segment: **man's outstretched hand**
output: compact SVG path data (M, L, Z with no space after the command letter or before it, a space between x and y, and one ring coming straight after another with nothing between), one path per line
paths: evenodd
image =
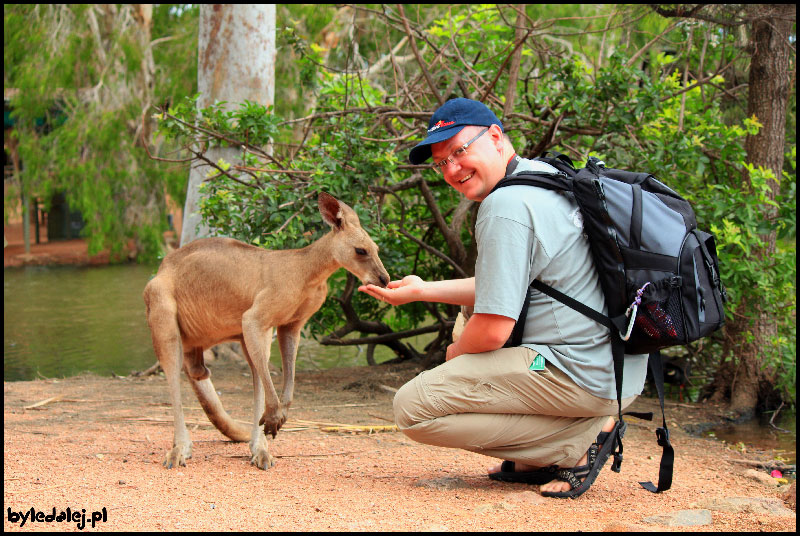
M377 299L395 306L421 300L425 281L414 275L409 275L400 280L391 281L386 288L382 288L375 285L362 285L357 289Z

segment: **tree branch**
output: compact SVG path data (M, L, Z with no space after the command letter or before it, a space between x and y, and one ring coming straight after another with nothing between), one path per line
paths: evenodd
M626 63L626 67L632 66L638 59L642 55L653 45L662 37L667 33L672 30L678 25L680 21L676 21L671 24L663 31L658 35L646 44L629 59Z
M438 101L440 106L445 103L444 99L437 89L417 48L415 39L412 33L406 17L404 11L402 3L397 5L404 26L409 39L409 43L416 58L420 66L420 68L432 93Z
M435 221L447 244L451 255L455 257L459 265L465 258L466 252L456 229L451 229L447 224L440 210L426 181L424 179L419 182L420 190L433 216Z
M340 346L367 344L384 344L388 342L397 341L401 339L438 331L443 327L439 324L434 324L424 327L398 332L394 332L371 337L364 337L352 339L346 339L326 337L321 340L321 344ZM445 327L453 327L454 321L445 321Z
M400 229L399 232L417 244L423 249L444 260L453 267L462 277L466 278L470 277L460 266L458 263L445 254L422 241L412 235L404 229Z
M484 102L491 92L499 79L500 76L508 62L516 55L517 51L520 51L522 45L533 30L529 28L525 35L516 44L511 53L507 56L498 70L493 80L484 92L482 97L478 100ZM517 71L518 73L518 66Z

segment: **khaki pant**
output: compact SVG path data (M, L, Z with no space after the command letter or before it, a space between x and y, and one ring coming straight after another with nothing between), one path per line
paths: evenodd
M465 354L421 374L401 387L394 399L394 412L397 425L408 437L426 444L464 449L499 458L541 467L553 465L573 468L596 439L608 417L617 414L617 401L599 398L585 392L556 367L548 364L544 371L532 371L528 369L537 353L523 346L478 354ZM623 410L637 397L622 399Z

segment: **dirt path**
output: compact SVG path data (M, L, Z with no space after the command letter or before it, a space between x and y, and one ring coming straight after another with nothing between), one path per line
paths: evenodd
M107 378L84 376L67 379L4 383L4 530L77 530L79 522L10 522L9 512L39 512L84 511L89 524L92 512L105 510L105 521L98 521L98 530L308 531L317 530L463 531L578 530L705 531L796 530L796 517L778 498L784 491L747 477L746 467L734 461L743 457L718 442L690 437L677 426L714 417L715 407L692 408L672 404L669 414L676 452L674 488L658 496L643 490L636 481L656 479L660 452L656 452L653 423L632 422L625 440L625 460L621 474L612 473L608 463L591 489L576 501L541 498L534 487L494 482L485 477L485 470L494 460L478 454L417 444L398 432L356 433L322 431L320 422L390 426L392 394L379 386L398 387L417 372L409 366L343 369L298 373L295 402L289 421L270 445L278 464L265 473L250 465L247 445L227 441L209 424L187 384L184 388L184 403L194 445L194 456L184 468L166 470L160 465L172 439L172 422L164 377L136 378ZM212 364L212 378L233 418L247 420L251 410L251 383L248 366L235 360ZM645 522L646 517L693 509L707 523L699 526L670 526ZM742 511L726 511L709 503L735 497L753 498ZM653 399L637 402L639 409L654 409ZM54 396L60 398L31 407Z

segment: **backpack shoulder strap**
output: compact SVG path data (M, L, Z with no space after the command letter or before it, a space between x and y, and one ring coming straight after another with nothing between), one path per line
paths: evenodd
M531 287L545 294L606 327L611 330L624 331L624 325L617 325L614 320L620 321L624 323L624 319L612 319L605 315L570 297L548 285L538 280L534 280Z
M534 186L550 190L559 191L572 191L571 182L567 176L561 173L550 173L542 172L524 171L513 175L509 175L500 180L491 191L491 193L500 188L515 185L523 185Z
M574 175L577 171L571 158L564 154L552 151L545 151L541 156L534 159L548 164L569 176Z

